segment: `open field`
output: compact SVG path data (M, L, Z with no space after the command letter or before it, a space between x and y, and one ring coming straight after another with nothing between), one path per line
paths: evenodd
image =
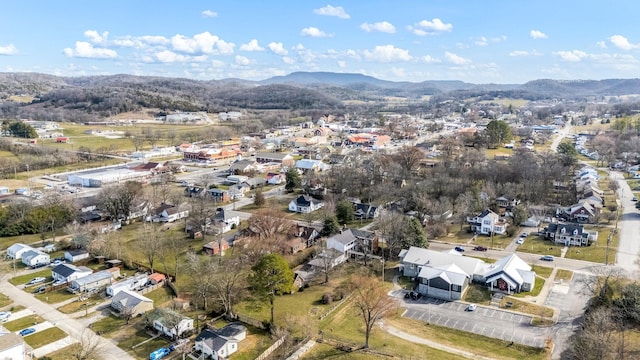
M35 315L30 315L11 321L9 321L3 324L3 327L10 331L18 331L27 328L36 324L41 323L45 320L40 317L41 316Z
M570 281L573 277L573 272L569 270L561 269L559 269L556 273L555 280L560 281Z
M34 349L67 337L66 333L60 329L56 327L51 327L28 336L24 337L25 342Z
M5 295L0 293L0 308L3 308L13 303L13 302L10 298Z

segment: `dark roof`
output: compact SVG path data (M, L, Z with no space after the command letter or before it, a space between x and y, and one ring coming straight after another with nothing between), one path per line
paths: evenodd
M203 342L210 348L217 352L219 350L226 344L228 340L224 338L212 330L205 329L195 338L194 342Z
M169 204L164 203L162 204L154 210L154 213L159 215L160 214L164 211L168 209L174 208L176 206Z
M550 223L547 228L548 232L552 232L556 233L561 232L564 230L565 233L572 233L577 230L577 234L583 237L588 236L588 234L583 232L584 228L581 224L575 224L571 223L563 224Z
M373 239L376 235L374 232L365 230L356 229L352 228L351 231L356 238L363 239Z
M75 272L79 270L76 266L69 264L59 264L52 269L52 272L58 274L63 277L67 277L71 275Z
M231 323L216 331L218 334L224 337L228 338L237 336L242 333L247 331L247 328L243 325L239 323Z
M296 205L301 206L309 206L313 203L316 204L320 202L308 195L303 195L305 194L301 195L295 200Z
M89 253L85 250L81 249L70 249L72 250L67 250L66 253L68 253L72 256L74 256L87 254Z

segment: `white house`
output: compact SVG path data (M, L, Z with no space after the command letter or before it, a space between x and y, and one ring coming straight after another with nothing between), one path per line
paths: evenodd
M47 265L51 262L49 254L38 250L28 250L24 252L23 251L21 259L23 264L30 267L37 267Z
M111 284L106 287L106 292L107 296L114 296L119 292L123 290L136 290L145 286L148 282L148 276L145 274L139 274L118 282L116 282Z
M86 276L72 280L67 290L73 293L92 291L101 289L112 283L113 279L113 275L110 269L96 272Z
M7 332L5 333L0 333L0 359L17 359L21 360L27 358L27 354L25 350L25 343L22 337L12 332Z
M301 159L296 162L295 167L300 170L305 171L310 171L314 172L328 170L329 166L320 160L306 159Z
M327 239L326 245L328 249L333 249L342 255L335 260L341 263L346 261L348 257L348 251L353 250L357 246L358 240L357 238L350 229L345 229L347 230L343 230L338 234L334 235Z
M240 218L238 214L227 211L220 207L216 212L212 219L212 225L214 234L220 234L225 233L232 230L235 225L236 229L240 223Z
M515 254L512 254L499 260L495 263L490 265L484 274L485 280L485 284L492 290L498 290L509 293L525 291L531 291L535 285L535 279L536 275L531 266L526 263Z
M163 204L154 210L154 213L151 217L147 218L147 221L158 222L173 222L185 218L189 216L189 210L182 210L177 206L172 205L168 204Z
M173 339L181 337L183 334L194 330L194 320L188 317L186 317L169 309L157 309L153 311L158 313L153 322L154 329Z
M71 263L73 263L84 260L89 259L90 255L88 251L81 249L72 249L74 250L69 250L64 252L64 256L65 260Z
M232 323L218 330L205 329L194 339L194 349L201 352L206 356L210 356L213 360L226 359L232 354L238 351L238 342L246 338L246 327L236 323Z
M495 234L504 234L506 231L508 225L505 221L501 219L499 215L488 209L480 214L472 218L467 217L467 221L471 227L471 231L476 232L483 235L491 235L492 231Z
M290 202L288 207L289 211L301 213L309 213L318 210L324 206L324 202L316 199L308 195L303 194L298 197Z
M12 259L21 259L24 252L29 250L33 250L34 249L30 246L20 243L16 243L7 248L7 257L11 258Z
M93 273L93 270L84 266L80 267L70 264L60 264L52 269L52 276L55 282L66 283L76 279L84 277L89 275Z
M282 184L285 180L285 175L277 173L268 173L266 177L266 180L267 184L272 185L278 185Z

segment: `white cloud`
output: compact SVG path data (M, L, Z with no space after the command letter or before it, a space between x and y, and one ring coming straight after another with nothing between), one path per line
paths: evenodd
M453 29L453 25L449 23L444 23L440 18L435 18L431 20L423 20L413 26L407 28L415 34L419 36L432 35L444 32L449 32Z
M12 55L17 54L18 51L16 47L12 44L9 44L5 46L0 46L0 55Z
M420 61L426 63L438 63L442 62L440 60L429 55L425 55L420 58Z
M313 10L315 14L326 16L332 16L337 17L343 19L349 19L350 15L346 13L344 9L340 6L335 7L331 5L327 5L327 6Z
M104 44L106 43L109 32L104 32L101 34L94 30L87 30L84 32L84 36L89 39L89 41L93 43L94 44Z
M366 50L363 52L365 59L372 61L386 62L401 61L408 61L413 60L408 50L397 48L392 45L383 45L381 46L376 46L373 51Z
M464 58L453 53L449 52L445 52L445 58L450 62L456 65L463 65L470 64L472 61L470 59Z
M117 52L113 50L104 48L95 48L91 43L78 41L75 44L75 48L65 48L63 51L66 56L69 57L87 58L102 59L117 58Z
M274 53L278 55L287 55L288 53L289 52L285 49L284 48L282 43L271 42L268 46L270 50Z
M530 55L528 51L521 51L517 50L509 53L509 56L515 57L519 57L528 56Z
M336 62L338 63L337 64L339 68L346 68L347 66L346 62L341 60Z
M212 60L211 63L212 67L218 68L222 68L226 65L225 64L223 61L219 60L215 59L217 60Z
M242 51L246 51L250 52L257 51L262 51L265 49L259 45L257 39L251 39L247 44L243 44L241 45L239 50Z
M331 37L331 35L327 34L321 30L315 27L309 27L301 30L301 35L303 36L316 37Z
M386 21L381 21L383 22L369 23L364 23L360 25L360 28L367 32L371 32L375 31L387 33L392 34L396 32L396 28L390 23Z
M217 12L209 10L203 10L201 14L203 17L210 18L216 17L218 16Z
M155 59L159 62L166 63L189 62L202 62L207 60L207 55L194 56L190 56L176 53L169 50L163 50L155 54Z
M640 47L639 45L630 43L629 40L625 37L621 35L614 35L609 38L609 39L612 44L618 48L624 50L631 50Z
M296 63L295 59L289 56L283 56L282 59L283 62L290 65Z
M190 54L197 53L202 53L206 54L215 53L228 54L233 53L233 49L236 44L226 42L218 37L207 32L194 35L192 39L179 34L176 35L171 38L171 43L173 50Z
M167 44L171 41L169 39L163 36L156 36L150 35L152 36L142 36L138 38L146 43L154 45L156 44L161 45Z
M533 39L547 39L548 37L546 34L538 30L531 30L530 33L530 37Z
M603 49L607 48L607 46L605 42L606 41L598 41L597 43L596 41L596 46L600 48L604 48Z
M484 46L488 45L488 39L483 36L477 40L476 39L475 44L479 46Z
M553 53L558 56L562 59L562 60L570 62L578 62L587 57L588 57L588 54L582 51L578 50L573 50L571 51L560 51Z
M238 55L236 55L235 58L235 62L237 65L241 65L245 66L250 64L250 60L246 57Z

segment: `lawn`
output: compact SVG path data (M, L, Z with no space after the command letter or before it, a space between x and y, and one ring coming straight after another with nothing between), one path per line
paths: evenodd
M93 306L103 301L98 294L94 294L86 301L79 301L79 299L59 307L60 308L56 309L65 314L69 314L77 312ZM64 291L63 289L58 291ZM77 295L72 295L75 296Z
M468 289L465 295L463 300L468 302L487 305L490 304L491 298L491 293L486 287L476 284L470 284Z
M490 248L505 249L512 241L514 236L498 235L490 236L478 235L475 241L472 242L471 245L476 246L478 245Z
M616 250L618 246L618 236L614 234L608 247L607 245L607 240L612 229L610 228L597 228L598 234L598 240L590 246L584 247L570 247L565 256L567 258L601 263L605 263L606 259L609 263L615 262ZM609 254L607 260L607 249Z
M534 288L529 292L514 293L516 294L511 295L515 297L523 298L531 296L538 296L544 286L546 280L540 278L536 278Z
M33 273L18 276L10 279L9 282L14 285L25 284L34 278L39 277L44 277L47 279L45 283L54 280L51 276L51 268L45 268L41 270ZM43 284L41 282L38 286Z
M561 251L563 247L555 244L548 240L545 240L543 237L535 235L537 236L529 236L524 244L518 247L518 251L523 252L544 255L551 255L556 257L560 257Z
M319 360L323 359L342 360L390 359L389 353L393 350L385 348L380 350L386 354L377 354L374 352L369 352L362 350L358 350L350 352L346 352L326 343L318 343L299 359L301 360ZM459 359L460 357L456 355L424 346L411 343L411 346L415 346L417 352L412 356L410 356L406 359L418 359L421 357L417 354L428 354L428 360L450 360ZM401 344L401 346L409 346L407 342L406 344Z
M128 352L138 359L148 359L151 352L160 348L170 346L169 342L163 338L159 337L152 340L148 341L151 337L144 329L139 329L135 326L134 326L123 329L127 335L118 342L117 346ZM144 341L147 341L143 344Z
M16 243L31 244L42 241L41 234L31 234L29 235L25 235L6 237L0 237L0 250L6 250L10 246ZM18 258L17 263L22 264Z
M459 231L450 233L448 235L434 239L446 243L465 244L470 242L473 236L473 233L469 233L464 229Z
M569 270L562 269L558 269L555 276L555 280L562 281L570 281L573 277L573 272Z
M13 303L12 299L3 294L0 293L0 308L3 308Z
M35 297L42 301L50 304L54 304L62 302L78 296L70 293L64 289L60 289L40 294L36 294Z
M502 299L500 307L506 308L507 301L513 303L509 310L517 311L523 313L541 317L549 318L552 317L554 312L552 308L547 307L524 301L519 300L512 296L507 296Z
M18 331L27 328L36 324L41 323L45 320L40 317L41 316L35 315L30 315L15 320L6 322L2 326L6 328L7 330L12 331Z
M533 271L538 275L546 279L548 279L551 274L553 270L553 268L537 265L532 265L532 271Z
M245 325L247 328L247 337L238 345L238 352L234 354L232 358L235 360L252 360L256 358L274 343L268 331L262 330L249 325ZM223 321L215 325L218 327L222 327L228 323Z
M74 354L79 350L80 350L81 345L77 343L76 343L55 351L46 355L46 359L51 360L67 360L71 358L72 354ZM41 358L44 359L45 357Z
M24 337L24 341L33 348L35 349L64 338L68 335L60 329L56 327L52 327L33 334L28 336Z
M93 323L89 326L93 331L102 335L109 338L111 333L125 326L125 321L112 315L109 315Z

